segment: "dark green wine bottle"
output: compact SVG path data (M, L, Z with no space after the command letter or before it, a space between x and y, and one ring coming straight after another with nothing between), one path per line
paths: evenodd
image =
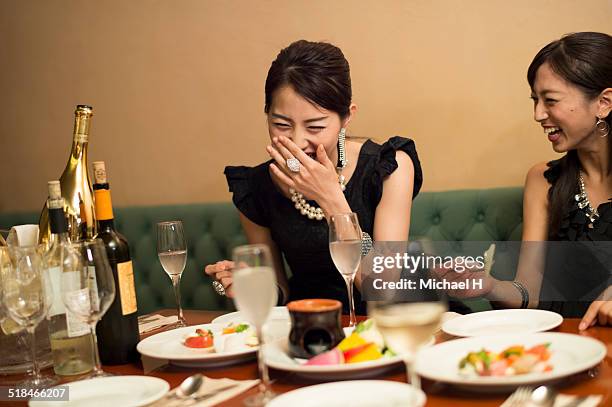
M139 354L136 349L139 338L137 311L137 303L135 291L134 276L127 240L115 230L109 185L107 182L104 162L93 162L95 184L94 185L96 219L98 223L98 236L104 243L115 280L116 294L115 298L109 309L97 325L97 335L101 364L115 365L133 362L139 360Z

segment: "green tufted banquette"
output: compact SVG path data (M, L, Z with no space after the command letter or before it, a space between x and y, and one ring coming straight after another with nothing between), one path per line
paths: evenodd
M164 206L115 208L116 227L129 241L134 265L139 313L147 313L160 308L173 308L175 303L170 281L159 263L156 252L156 234L155 225L158 221L179 219L183 221L188 242L188 259L181 283L182 304L186 308L213 310L232 308L232 302L213 293L209 278L203 274L203 266L230 257L232 248L246 242L236 210L230 202ZM453 241L520 240L522 221L522 187L475 190L461 190L437 192L423 192L414 200L411 219L410 236L423 236L440 241ZM5 229L13 225L37 222L39 213L2 213L0 217L0 228ZM487 309L488 304L479 301L467 303L475 310ZM505 279L514 276L500 276Z

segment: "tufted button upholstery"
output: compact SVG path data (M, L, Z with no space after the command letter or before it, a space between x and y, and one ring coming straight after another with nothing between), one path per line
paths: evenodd
M183 221L188 245L188 259L181 283L182 304L185 308L208 309L232 309L232 301L219 296L212 290L211 281L203 272L203 266L224 259L230 259L233 247L246 243L236 210L230 202L166 206L116 208L114 212L116 217L116 227L129 240L134 267L139 313L147 313L163 307L174 307L174 297L170 280L160 265L156 251L156 222L175 219ZM421 193L413 203L410 234L414 237L422 236L439 241L454 241L459 251L463 241L520 240L522 221L522 188L500 188L483 190L465 190ZM11 214L0 214L0 228L8 228L13 225L38 222L39 213L15 213ZM468 303L475 309L487 309L482 303ZM514 276L497 276L506 279Z

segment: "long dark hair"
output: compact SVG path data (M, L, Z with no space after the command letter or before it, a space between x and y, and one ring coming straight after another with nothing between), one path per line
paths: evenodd
M294 91L309 101L325 109L338 113L341 118L345 118L349 113L352 96L351 82L349 65L342 52L339 48L331 44L322 42L311 42L304 40L299 40L282 49L269 69L265 84L265 113L269 112L274 92L285 85L291 86Z
M588 99L593 100L605 89L612 86L612 36L604 33L590 32L581 32L566 35L560 39L552 42L540 50L531 63L528 69L527 78L530 86L533 91L537 71L544 63L548 63L551 69L563 79L579 88ZM572 200L577 188L577 181L580 169L580 163L575 150L570 150L564 157L559 160L559 177L549 190L548 196L549 202L549 236L553 237L557 235L563 216ZM604 119L612 129L612 113ZM612 143L608 143L610 155L612 159Z

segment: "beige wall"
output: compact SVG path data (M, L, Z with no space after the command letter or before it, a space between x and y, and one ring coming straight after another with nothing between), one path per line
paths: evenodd
M263 86L267 68L280 49L296 39L327 40L341 46L351 65L355 100L360 109L349 132L381 140L398 133L416 139L425 174L425 190L520 185L531 164L554 157L548 142L533 120L525 74L529 61L542 46L566 32L589 30L612 32L612 0L520 0L290 1L152 0L116 1L4 0L0 2L0 157L0 211L39 209L46 196L46 181L60 176L70 149L73 106L80 103L93 104L95 112L89 160L106 160L116 206L229 200L229 196L222 172L225 164L254 164L265 160L266 130L263 109Z

